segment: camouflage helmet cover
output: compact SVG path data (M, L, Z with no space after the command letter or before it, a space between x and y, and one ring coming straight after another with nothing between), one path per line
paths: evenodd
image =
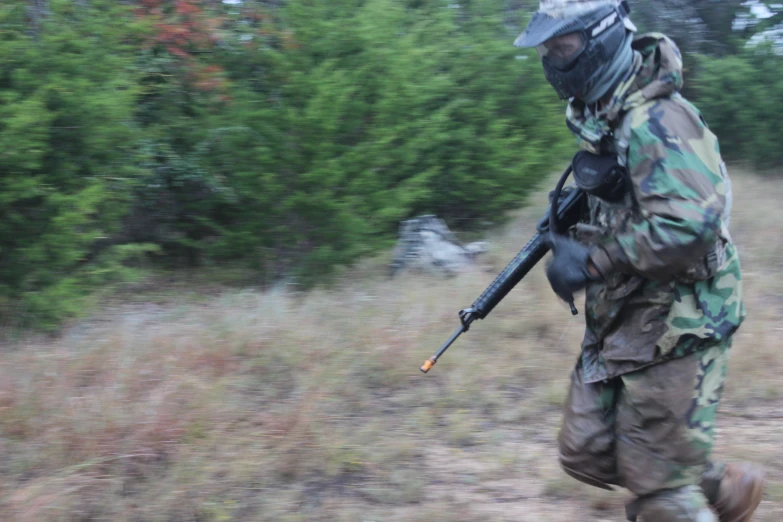
M595 14L603 16L606 9L619 9L624 15L622 19L624 25L629 31L636 32L637 28L629 18L630 9L626 0L541 0L539 9L533 16L525 31L515 40L514 45L518 47L535 47L554 37L559 36L575 31L584 29L594 21L590 15Z

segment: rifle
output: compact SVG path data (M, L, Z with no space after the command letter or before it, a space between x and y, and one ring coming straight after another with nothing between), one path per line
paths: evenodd
M571 172L570 165L553 191L550 205L544 217L539 222L538 231L531 239L470 307L462 310L458 314L461 324L436 354L426 360L420 369L423 373L427 373L459 336L468 331L472 323L476 320L485 319L495 307L527 274L550 250L546 237L550 231L563 232L578 222L587 199L586 193L575 187L562 198L560 196L565 180ZM578 312L572 299L569 303L573 315L577 316ZM556 213L553 208L554 202L559 202Z

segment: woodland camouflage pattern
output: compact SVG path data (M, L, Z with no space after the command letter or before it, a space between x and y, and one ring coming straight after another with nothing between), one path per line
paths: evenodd
M632 372L651 365L703 350L729 339L745 318L739 260L728 230L730 184L715 135L710 131L697 109L677 93L682 85L682 60L676 45L665 35L653 33L634 39L635 64L601 114L595 114L575 99L567 110L567 122L581 147L592 152L618 153L627 165L632 189L624 202L613 205L591 197L586 224L578 225L574 235L591 246L591 259L606 280L589 284L586 290L586 329L581 360L584 383L593 383Z
M709 465L717 467L710 472L719 476L722 465L709 463L715 432L715 419L727 372L731 343L730 339L702 351L603 382L588 384L583 381L583 369L580 365L574 370L558 442L561 462L566 472L582 481L625 487L641 497L660 491L689 486L705 481L705 468ZM696 491L689 494L694 507L701 507L707 503L704 494Z
M539 3L539 12L547 15L553 18L572 18L599 8L607 6L612 6L617 4L617 0L541 0Z
M716 140L695 108L678 93L682 85L682 59L674 42L658 33L637 37L632 45L636 51L632 68L615 91L609 103L598 113L574 99L567 110L567 123L582 148L594 153L616 154L628 170L631 189L623 202L611 204L591 196L584 220L571 233L590 247L591 259L604 278L586 287L586 327L581 356L572 375L559 441L560 460L564 470L576 479L597 486L617 485L631 490L638 498L628 506L629 519L679 521L716 520L705 506L714 504L725 466L710 461L717 409L723 389L733 335L745 318L738 255L727 228L731 202L730 183Z

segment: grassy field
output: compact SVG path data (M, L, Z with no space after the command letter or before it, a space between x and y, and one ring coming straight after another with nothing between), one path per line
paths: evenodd
M457 327L457 311L469 305L532 234L543 207L538 205L519 213L510 224L489 237L494 247L482 266L451 280L417 274L386 280L384 259L369 260L332 288L301 295L231 291L205 298L161 296L106 308L99 316L68 328L58 339L9 342L0 349L0 520L7 522L178 521L531 521L559 522L621 520L627 493L593 490L565 476L556 465L555 443L569 372L579 351L583 315L575 317L554 297L539 266L486 320L476 323L426 376L418 368ZM756 520L770 522L783 521L783 351L778 340L783 332L783 184L734 170L736 198L732 229L741 252L749 318L736 338L729 380L721 410L716 451L719 457L765 463L772 479Z

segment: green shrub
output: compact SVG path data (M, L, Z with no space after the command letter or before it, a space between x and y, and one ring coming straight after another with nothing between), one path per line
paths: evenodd
M780 165L783 160L778 123L783 116L783 107L779 102L783 96L783 58L768 47L763 46L744 50L741 54L720 58L701 57L698 62L698 71L694 82L695 100L708 123L719 137L722 153L728 159L749 161L757 167L764 169Z

